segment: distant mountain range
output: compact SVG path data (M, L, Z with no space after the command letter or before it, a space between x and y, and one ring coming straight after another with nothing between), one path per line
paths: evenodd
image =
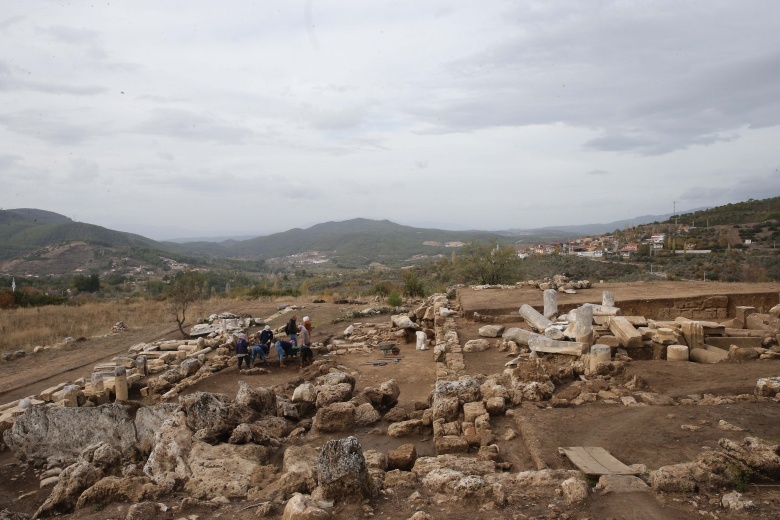
M183 242L157 241L135 234L111 230L100 226L78 222L59 214L44 210L22 209L0 210L0 273L15 273L61 274L78 270L93 270L101 264L101 258L121 257L128 263L162 266L164 257L194 265L211 266L229 265L231 269L240 269L243 261L256 267L269 260L316 251L335 265L342 267L361 267L376 262L392 267L396 267L442 255L450 256L453 249L446 243L495 240L499 243L555 243L579 236L606 233L619 229L668 220L672 214L648 215L602 224L559 226L526 230L514 229L496 232L474 230L454 231L404 226L385 220L380 221L360 218L339 222L327 222L304 229L297 228L275 234L246 239L235 237L223 240L211 239ZM750 201L713 208L692 210L679 214L681 219L712 224L754 222L779 218L780 197L760 201Z

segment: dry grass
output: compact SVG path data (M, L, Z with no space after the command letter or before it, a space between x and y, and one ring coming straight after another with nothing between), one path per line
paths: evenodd
M172 330L177 327L166 302L151 300L111 300L113 301L90 302L75 306L68 305L33 308L0 309L0 352L19 349L30 350L36 346L56 345L63 342L66 337L90 337L109 334L114 324L120 321L124 322L130 329L137 329L152 325L170 324ZM201 318L205 318L214 313L260 305L271 306L279 302L289 303L296 299L289 298L266 298L251 300L216 298L194 303L187 309L185 327L195 323Z
M53 345L61 342L67 337L77 338L108 334L115 323L123 321L129 328L169 322L173 323L164 302L152 301L126 301L92 302L77 306L48 306L36 308L23 308L0 311L0 351L28 349L37 345Z

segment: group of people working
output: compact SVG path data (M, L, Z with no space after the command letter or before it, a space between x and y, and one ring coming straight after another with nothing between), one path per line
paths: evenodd
M285 326L284 331L289 340L277 340L274 344L274 333L267 324L261 332L252 335L253 344L250 348L246 334L240 333L236 343L235 350L238 361L238 369L241 370L242 364L246 363L247 368L252 368L256 360L260 359L264 365L268 364L267 357L273 344L279 357L280 367L287 367L286 362L294 357L298 356L301 369L313 361L313 353L311 347L311 340L312 322L308 316L304 317L302 325L297 326L297 316L294 315ZM298 342L300 336L300 347Z

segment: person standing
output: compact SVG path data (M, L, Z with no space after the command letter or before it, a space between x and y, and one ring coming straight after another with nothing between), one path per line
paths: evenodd
M289 336L289 340L293 345L297 347L298 343L297 342L297 335L298 331L297 320L297 316L294 314L287 324L285 328L285 333Z
M274 338L274 334L269 325L266 325L260 335L260 344L264 346L264 350L266 354L269 352L270 346L273 342Z
M305 320L303 325L300 326L301 343L300 358L300 369L307 365L311 363L313 359L313 353L311 347L311 335L308 328L305 325Z
M235 346L235 350L237 358L238 366L238 370L241 371L242 363L246 363L247 368L250 368L248 345L247 339L245 333L240 333Z

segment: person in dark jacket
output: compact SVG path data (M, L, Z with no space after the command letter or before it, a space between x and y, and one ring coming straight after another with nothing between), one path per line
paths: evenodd
M293 350L293 345L290 341L280 340L275 343L275 347L277 351L279 358L280 367L285 367L285 359L293 355L292 348Z
M289 340L294 346L298 346L297 339L298 330L297 321L297 316L293 315L287 324L285 328L285 333L289 336Z
M250 362L249 357L248 344L246 336L244 333L240 333L235 345L235 350L238 362L238 369L241 371L242 363L246 363L247 368L250 368Z

